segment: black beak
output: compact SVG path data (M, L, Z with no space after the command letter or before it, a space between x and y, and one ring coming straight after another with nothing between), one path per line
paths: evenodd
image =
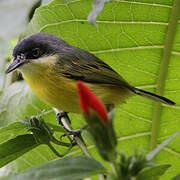
M9 66L5 72L5 73L9 73L16 69L23 64L24 64L25 60L26 59L20 59L16 58L18 59L13 58L12 61L12 62Z

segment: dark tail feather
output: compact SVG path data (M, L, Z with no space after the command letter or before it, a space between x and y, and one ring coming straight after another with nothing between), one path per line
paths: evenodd
M139 95L152 100L156 102L159 102L170 105L175 105L175 102L172 101L162 96L159 96L155 94L139 89L135 88L134 89L135 94Z

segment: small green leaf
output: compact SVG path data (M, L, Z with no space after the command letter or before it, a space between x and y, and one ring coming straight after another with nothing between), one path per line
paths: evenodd
M68 157L49 162L40 166L35 167L27 171L16 176L10 178L10 180L24 180L24 179L28 180L32 179L35 180L44 179L42 180L51 179L68 180L72 179L74 180L78 180L85 177L96 174L106 172L105 168L98 162L94 159L83 156L79 156L75 157Z
M0 144L0 167L1 167L14 160L28 151L34 148L39 145L35 140L33 136L34 135L28 134L24 135L18 136L17 137L8 141L4 143Z
M14 122L16 123L12 123L7 126L0 128L0 144L2 144L4 142L16 137L20 135L22 135L30 133L28 130L28 127L24 124L20 122Z
M149 167L145 168L141 171L140 172L137 177L137 180L154 180L155 178L160 176L164 174L165 172L171 165L167 164L162 164L164 165L160 165L153 167Z

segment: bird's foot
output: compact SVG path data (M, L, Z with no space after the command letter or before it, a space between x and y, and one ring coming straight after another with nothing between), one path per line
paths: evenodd
M88 126L88 124L84 125L83 127L76 130L70 130L66 129L66 130L70 136L71 135L72 135L81 139L82 142L86 145L83 139L81 134L83 130L85 130Z
M60 111L61 112L57 113L56 118L57 122L65 129L69 136L70 135L74 135L72 136L80 138L83 143L85 144L85 143L81 135L82 131L87 128L88 125L86 125L79 129L75 130L70 130L69 127L68 129L64 123L63 124L62 118L64 118L69 122L67 123L71 124L70 118L69 117L67 113L68 112ZM63 134L60 138L67 136L67 134Z
M71 124L70 117L69 119L68 113L61 110L62 111L58 111L60 112L56 114L56 119L58 123L59 124L63 126L64 127L63 123L62 122L62 118L64 118L68 120L69 124Z

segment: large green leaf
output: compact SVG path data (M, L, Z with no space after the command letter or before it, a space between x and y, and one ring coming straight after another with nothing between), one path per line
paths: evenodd
M156 91L158 75L165 69L160 68L161 58L165 40L170 13L172 9L173 1L153 0L116 0L110 3L106 3L104 9L98 17L97 22L98 26L95 27L87 23L87 17L92 8L92 1L79 0L79 1L54 0L50 4L43 6L37 10L27 30L27 34L31 34L37 32L47 32L60 37L72 45L79 47L92 52L107 63L125 78L131 84L138 87L152 92ZM154 103L140 97L133 97L124 104L117 108L115 123L117 134L119 140L118 149L126 152L130 154L136 149L145 153L150 151L150 139L154 107ZM166 82L164 95L177 103L177 106L173 107L163 105L159 125L158 144L179 130L180 124L180 113L179 109L180 99L179 83L180 76L179 65L180 49L180 25L178 24L176 35L167 72ZM160 179L166 180L170 179L179 173L180 159L180 138L178 137L161 152L159 154L156 159L156 162L161 164L163 163L172 165ZM55 157L50 153L48 149L43 146L28 153L15 162L16 172L21 171L36 164L39 164ZM80 127L83 123L82 119L77 115L72 115L72 124L74 128ZM45 118L49 121L54 121L55 117L53 113L48 113ZM95 149L89 145L90 150L97 159L99 159ZM32 106L45 107L36 100ZM23 115L33 113L29 107L27 111L23 111Z
M70 180L68 179L78 180L91 175L99 173L103 173L106 172L105 168L98 162L93 159L83 156L79 156L75 157L66 157L66 158L53 161L49 162L38 167L35 167L30 170L23 173L14 177L10 178L12 180L22 180L26 179L27 180L31 180L31 179L35 180L44 179L42 180L49 179Z

